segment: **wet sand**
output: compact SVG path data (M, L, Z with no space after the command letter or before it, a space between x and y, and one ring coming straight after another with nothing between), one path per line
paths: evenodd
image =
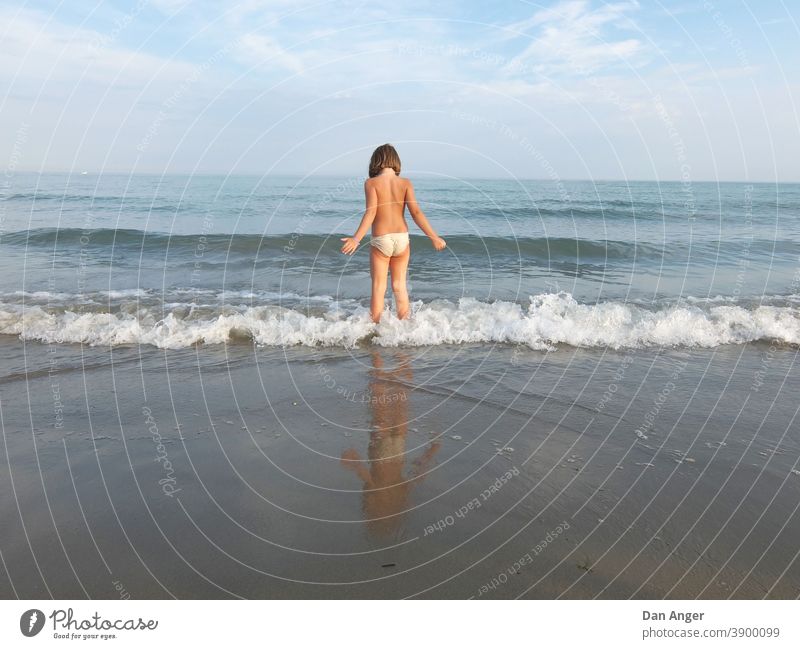
M424 597L447 598L795 598L800 592L800 498L797 349L760 344L688 350L534 352L504 345L397 349L366 347L349 351L304 348L256 349L246 344L167 351L136 347L108 349L20 342L5 336L0 343L6 364L0 390L4 444L0 485L0 596L7 598L376 598Z

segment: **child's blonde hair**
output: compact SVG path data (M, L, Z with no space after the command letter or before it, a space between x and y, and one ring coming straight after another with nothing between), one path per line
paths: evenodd
M374 177L381 173L382 168L389 167L393 168L395 172L399 175L401 170L401 162L398 154L396 150L392 145L387 143L376 148L371 157L369 165L369 176Z

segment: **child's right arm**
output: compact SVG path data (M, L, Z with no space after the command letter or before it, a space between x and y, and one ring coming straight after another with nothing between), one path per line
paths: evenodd
M431 239L433 247L438 251L443 249L447 246L445 240L438 236L418 204L415 195L413 185L409 180L406 192L405 199L406 205L414 221L427 236Z

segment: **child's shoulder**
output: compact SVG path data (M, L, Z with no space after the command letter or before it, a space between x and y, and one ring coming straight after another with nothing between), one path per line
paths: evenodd
M408 187L412 186L412 182L409 178L397 176L394 180L403 186ZM379 181L377 177L367 177L364 182L364 187L369 187L373 185L378 185Z

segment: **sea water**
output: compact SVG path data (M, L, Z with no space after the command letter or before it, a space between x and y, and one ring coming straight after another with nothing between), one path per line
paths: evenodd
M353 257L340 254L340 238L354 233L363 212L363 177L190 176L18 174L0 197L1 226L0 333L42 343L105 345L141 344L164 348L231 343L351 347L359 345L410 346L474 343L505 343L550 350L566 347L642 348L652 346L710 347L763 340L800 344L800 185L732 183L572 182L414 178L420 204L448 247L438 254L409 218L412 237L409 279L414 317L401 323L389 312L378 327L368 319L369 281L367 241Z

